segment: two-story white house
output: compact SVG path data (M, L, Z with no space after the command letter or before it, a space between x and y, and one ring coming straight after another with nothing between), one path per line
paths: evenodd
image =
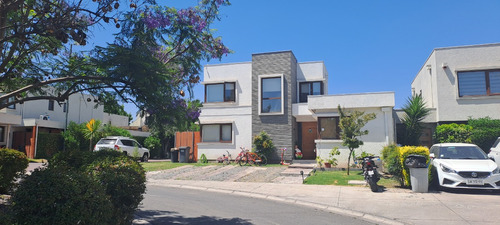
M281 156L281 149L286 148L285 159L290 161L293 157L293 147L297 144L302 151L305 159L315 159L317 155L326 159L331 149L335 146L340 147L342 153L339 159L341 164L345 162L341 159L347 158L348 152L347 148L341 146L338 125L339 121L338 104L348 110L357 110L376 113L377 118L369 122L365 128L369 130L369 134L361 138L365 143L358 151L370 152L378 155L384 146L394 141L394 127L392 110L395 104L393 92L335 95L328 95L328 73L323 62L298 62L291 51L283 51L257 54L253 54L251 62L210 65L205 66L204 75L205 97L200 117L202 142L198 144L198 157L204 153L209 160L213 160L229 151L233 155L238 155L240 146L251 149L253 137L263 131L269 134L278 150L274 153L273 161L279 160Z
M6 147L19 150L26 153L28 157L33 158L35 157L38 133L42 132L47 133L59 133L66 128L69 122L83 123L93 119L101 120L103 124L110 124L114 126L123 127L128 126L128 117L112 114L104 113L102 105L96 105L97 100L90 95L82 94L72 94L68 100L60 104L52 100L43 100L29 101L22 104L16 104L0 110L0 145Z
M489 44L465 46L438 48L434 49L416 76L411 84L412 94L421 94L432 112L425 120L434 129L436 125L450 123L466 123L469 117L476 118L489 117L493 119L500 119L500 43L495 44Z

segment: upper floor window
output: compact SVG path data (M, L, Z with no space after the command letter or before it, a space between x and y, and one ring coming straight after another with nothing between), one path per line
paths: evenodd
M267 77L261 78L261 97L260 102L261 106L260 113L283 113L283 89L282 76L278 77Z
M319 135L321 139L340 139L340 138L339 117L322 117L318 118Z
M483 71L475 71L459 72L457 73L458 79L458 88L460 97L467 96L481 96L496 95L500 95L500 70L487 70Z
M49 100L48 109L48 110L53 111L54 111L54 100Z
M13 97L9 97L8 99L3 101L3 103L7 103L15 101L15 98ZM8 106L5 108L10 109L16 109L16 105L14 104Z
M317 81L315 82L301 82L299 88L299 102L307 102L307 96L310 95L322 95L323 93L323 84L321 81Z
M201 130L202 142L232 142L232 124L207 124L201 126Z
M205 87L205 102L234 102L235 100L235 82L224 82L226 83L210 84L206 84Z

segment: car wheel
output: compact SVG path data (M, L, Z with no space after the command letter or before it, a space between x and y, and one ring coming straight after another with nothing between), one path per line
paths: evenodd
M146 152L141 159L142 162L148 162L149 158L148 154Z

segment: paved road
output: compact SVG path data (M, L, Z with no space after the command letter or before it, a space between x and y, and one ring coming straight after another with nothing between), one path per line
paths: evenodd
M262 199L195 190L148 185L144 200L139 212L135 215L139 218L134 223L139 224L146 221L151 224L355 224L370 224L368 222L355 218L324 211L312 208Z

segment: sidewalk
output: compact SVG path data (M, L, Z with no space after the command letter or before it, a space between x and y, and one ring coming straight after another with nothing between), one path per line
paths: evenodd
M321 185L287 184L267 183L233 182L202 181L149 179L146 185L153 185L169 187L194 189L202 191L210 191L278 201L307 206L339 214L351 216L379 224L482 224L497 224L500 219L500 194L496 192L477 191L473 192L465 191L425 193L414 193L407 189L388 189L383 192L373 193L366 187L356 187Z

